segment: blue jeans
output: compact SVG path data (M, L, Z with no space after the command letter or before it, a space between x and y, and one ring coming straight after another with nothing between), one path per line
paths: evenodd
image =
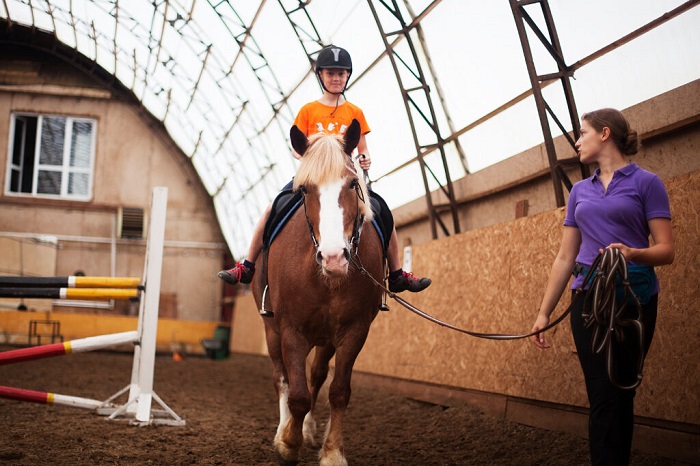
M604 354L594 354L591 347L592 331L585 328L582 316L584 300L593 298L585 295L571 311L570 320L578 356L585 379L587 393L590 406L589 425L589 445L592 465L629 465L634 421L634 404L635 390L623 390L613 386L608 377ZM629 384L636 376L636 367L635 363L638 351L631 334L623 343L614 342L613 352L617 370L616 379L622 384ZM642 320L644 331L644 357L647 353L653 337L657 314L658 294L654 294L642 308Z

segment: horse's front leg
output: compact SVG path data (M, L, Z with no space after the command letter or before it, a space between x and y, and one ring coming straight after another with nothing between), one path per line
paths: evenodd
M315 445L316 422L315 417L315 408L319 393L327 377L329 368L329 362L335 353L335 348L331 345L328 345L320 347L316 347L310 374L309 384L311 392L311 406L309 411L304 420L303 433L305 443L312 446Z
M271 327L266 325L266 339L269 355L273 364L273 384L277 395L279 408L279 422L275 437L275 445L283 429L286 425L291 416L288 405L288 378L282 355L281 340L280 336Z
M327 428L323 446L319 454L321 466L347 466L347 461L344 454L343 429L343 420L351 395L351 377L354 364L366 338L366 330L363 335L359 334L355 339L346 334L345 343L337 349L335 371L333 379L329 388L330 420Z
M287 375L287 383L282 386L279 399L281 413L286 406L286 420L281 415L280 422L274 443L279 462L283 464L296 464L299 456L299 451L303 444L303 435L302 430L305 416L309 412L311 404L311 396L307 386L305 360L310 350L309 346L305 339L297 335L283 335L281 343L283 361Z

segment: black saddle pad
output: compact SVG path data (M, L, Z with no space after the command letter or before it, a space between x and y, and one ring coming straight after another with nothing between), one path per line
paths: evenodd
M273 202L270 213L266 222L263 234L263 248L268 249L272 242L287 222L302 203L302 195L300 191L285 190L280 192Z
M285 190L279 193L272 205L270 214L266 222L263 234L263 247L267 249L291 217L302 204L302 195L300 191ZM390 239L394 224L391 212L383 198L370 190L370 201L371 207L374 213L373 225L382 240L384 251L388 249Z
M394 226L393 216L388 206L383 198L373 191L370 191L370 202L374 215L372 222L382 241L384 251L387 252L389 243Z

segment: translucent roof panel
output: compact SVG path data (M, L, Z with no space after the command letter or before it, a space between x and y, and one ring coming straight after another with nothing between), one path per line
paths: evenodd
M63 43L98 63L129 89L155 117L161 120L177 145L190 157L214 202L226 240L236 258L244 257L254 224L281 187L294 175L296 163L290 154L288 132L297 110L305 103L319 97L321 92L310 64L321 46L333 43L349 50L355 67L346 97L364 109L372 131L367 138L374 163L369 176L376 181L374 187L393 207L425 195L420 167L415 161L421 143L433 143L436 136L425 121L416 121L404 101L399 79L407 88L416 71L401 59L415 51L434 105L436 126L442 139L470 126L458 138L460 151L454 143L445 145L446 162L453 181L543 142L533 98L526 98L482 124L474 123L532 88L509 1L448 0L384 2L377 0L299 2L292 0L234 2L230 0L6 0L0 3L0 17L51 32ZM624 108L700 77L700 60L695 59L700 46L700 7L691 9L577 70L572 83L579 112L606 106ZM683 4L682 0L593 0L586 2L549 0L566 63L575 63ZM529 36L539 74L556 71L556 64L530 31ZM424 157L430 168L443 165L437 150ZM435 170L438 181L429 180L429 190L444 182L444 171ZM401 39L401 28L410 24L411 43ZM544 28L542 15L532 14L533 21ZM414 105L427 109L428 103L417 97ZM395 62L385 51L391 46ZM554 85L544 91L554 96Z

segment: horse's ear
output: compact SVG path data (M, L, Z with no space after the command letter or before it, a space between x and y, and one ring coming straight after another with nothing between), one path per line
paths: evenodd
M290 128L290 138L293 149L302 157L306 151L308 147L308 140L305 134L295 125Z
M361 130L359 121L357 119L353 119L352 122L346 130L344 136L344 150L347 155L351 155L354 149L356 148L361 136Z

